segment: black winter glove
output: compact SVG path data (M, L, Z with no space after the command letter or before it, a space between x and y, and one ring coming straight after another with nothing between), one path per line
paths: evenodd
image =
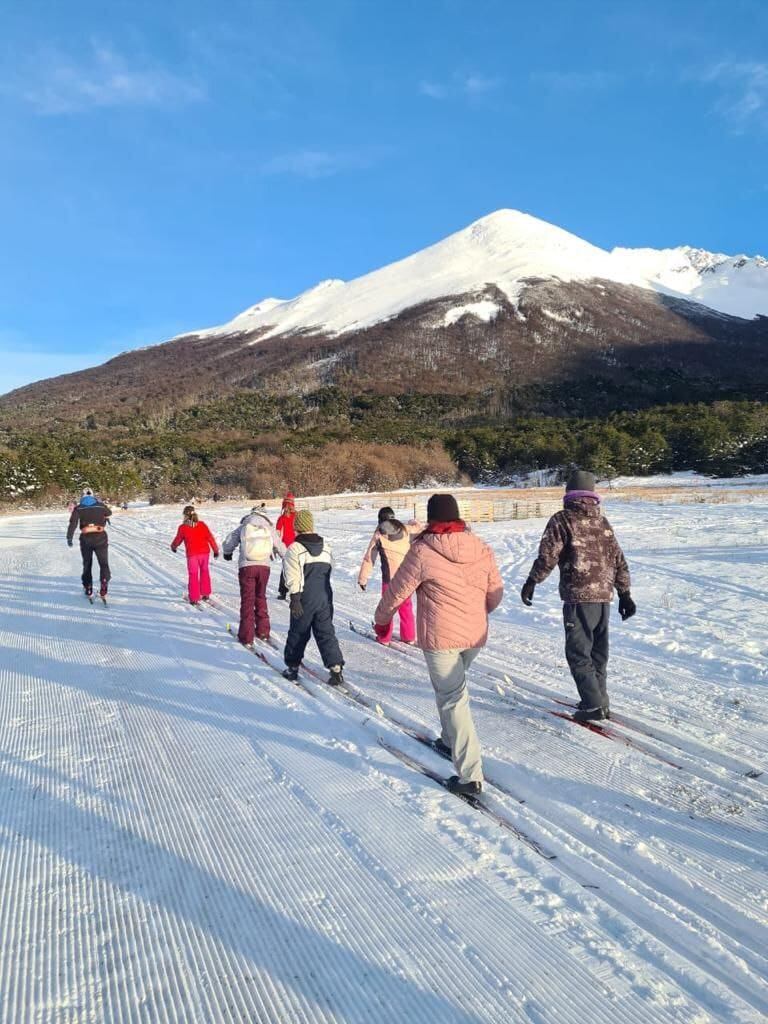
M361 591L365 592L366 590L366 584L362 583L358 583L358 585Z
M300 594L292 594L290 597L290 614L292 618L301 618L304 613Z
M619 595L619 603L618 608L621 619L626 620L632 617L636 613L637 609L636 605L629 592L626 592Z
M223 553L223 559L226 561L231 561L233 557L233 553Z
M531 606L533 602L533 597L536 585L534 581L529 577L525 582L521 590L521 601L527 606Z
M218 551L213 553L213 557L214 559L218 559L219 557L219 553Z
M172 553L176 553L177 549L177 548L172 545L170 545Z
M68 539L67 542L68 547L71 548L73 547L73 541L72 539Z

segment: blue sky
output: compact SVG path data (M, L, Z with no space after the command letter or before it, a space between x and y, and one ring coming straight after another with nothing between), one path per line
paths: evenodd
M0 1L0 225L0 389L101 361L116 352L166 339L177 332L221 322L265 296L289 297L325 277L351 278L429 244L494 209L511 206L542 217L605 247L690 244L720 251L768 254L768 4L763 0L632 2L477 0L134 0Z

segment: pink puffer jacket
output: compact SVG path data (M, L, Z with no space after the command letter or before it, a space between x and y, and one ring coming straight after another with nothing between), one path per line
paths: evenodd
M381 626L389 623L398 607L416 590L417 596L417 622L418 644L423 650L444 650L480 647L486 643L488 630L488 614L498 606L503 596L503 584L491 549L474 534L466 531L440 534L425 533L415 540L375 611L375 622Z

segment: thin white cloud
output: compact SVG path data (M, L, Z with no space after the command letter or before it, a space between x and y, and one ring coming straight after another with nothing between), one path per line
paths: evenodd
M464 93L471 96L475 96L494 91L500 87L502 83L501 79L497 77L489 77L479 74L470 74L463 79L462 86Z
M751 61L721 61L694 77L704 84L717 86L721 93L714 106L715 112L724 118L737 133L742 133L752 126L758 124L763 127L768 127L768 63Z
M444 100L453 98L472 97L478 97L498 90L503 84L503 78L490 76L476 72L468 74L454 74L449 82L444 82L423 79L419 82L418 89L421 94L435 100Z
M368 169L390 153L388 147L363 147L358 149L329 150L307 148L276 155L265 162L261 167L261 173L267 175L286 175L312 179L328 178L344 172Z
M34 62L34 68L17 76L13 86L4 90L13 92L39 114L50 116L82 113L97 109L130 106L156 107L181 105L202 100L206 94L201 83L156 66L134 66L110 47L94 45L87 60L76 61L57 52L40 55Z
M531 73L530 78L532 84L544 87L553 91L564 92L581 92L593 90L597 91L608 87L616 83L617 78L614 74L599 70L587 71L589 72L573 71L541 71Z
M445 99L448 95L448 90L442 85L432 81L424 80L419 83L419 93L433 99Z

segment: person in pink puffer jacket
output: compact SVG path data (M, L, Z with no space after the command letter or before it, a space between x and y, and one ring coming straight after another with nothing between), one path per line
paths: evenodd
M488 545L470 532L461 518L456 500L450 494L436 494L429 499L427 510L428 526L415 540L377 607L374 618L377 625L386 626L396 611L415 591L417 595L417 642L423 651L435 693L442 731L437 746L452 757L457 773L448 780L449 789L468 795L481 792L483 777L480 747L471 714L466 679L466 671L488 639L488 615L500 604L503 594L503 583L492 552Z
M365 591L376 561L380 561L382 580L381 593L385 593L410 548L412 534L422 531L423 527L414 521L406 525L397 520L393 508L386 506L378 510L378 525L368 546L362 561L358 578L358 586ZM416 639L416 630L410 596L397 610L400 622L400 640L408 644L414 644ZM374 626L378 643L388 646L393 635L394 617L387 626Z

